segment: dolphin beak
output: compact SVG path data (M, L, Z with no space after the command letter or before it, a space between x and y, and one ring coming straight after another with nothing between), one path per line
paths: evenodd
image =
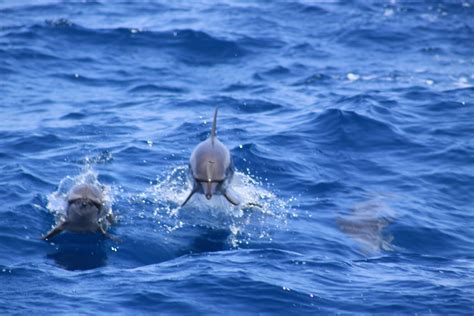
M207 200L210 200L215 192L217 185L216 183L212 182L207 182L203 185L204 187L204 194Z

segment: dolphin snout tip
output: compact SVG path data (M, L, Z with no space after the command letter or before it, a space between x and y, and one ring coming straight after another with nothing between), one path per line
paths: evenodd
M208 193L206 194L205 195L206 199L209 200L212 198L212 194Z

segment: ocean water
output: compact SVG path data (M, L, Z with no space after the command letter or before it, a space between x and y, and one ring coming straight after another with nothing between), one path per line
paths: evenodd
M123 315L127 314L200 315L448 314L473 315L474 309L474 2L470 1L282 1L24 1L0 0L0 315L100 314ZM210 201L197 195L183 209L179 206L190 190L186 167L193 148L208 136L214 107L219 106L218 138L230 148L237 171L231 187L244 203L235 208L218 195ZM119 243L96 235L64 233L48 242L40 240L64 211L64 196L73 185L86 181L105 186L107 202L119 219L109 232L123 240Z

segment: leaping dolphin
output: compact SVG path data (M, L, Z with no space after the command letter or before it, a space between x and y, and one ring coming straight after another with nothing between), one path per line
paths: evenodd
M66 230L79 233L91 233L99 231L101 233L105 236L116 240L116 237L109 235L106 231L107 227L113 222L113 215L107 211L104 201L103 190L94 185L88 184L80 184L73 187L67 194L67 202L66 217L60 223L44 236L41 238L44 240L48 240Z
M210 136L204 141L197 145L190 158L189 167L189 173L190 177L193 182L193 189L181 206L185 205L193 195L197 192L203 193L209 201L215 193L221 193L231 204L236 205L240 203L238 199L231 194L228 190L228 186L232 179L234 172L234 168L232 159L230 152L224 144L217 139L216 132L216 125L218 109L216 108L214 114L213 122Z

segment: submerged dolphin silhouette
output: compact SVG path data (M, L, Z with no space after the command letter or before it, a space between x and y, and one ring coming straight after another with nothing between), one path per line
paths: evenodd
M234 172L234 168L232 158L229 151L225 145L217 139L216 132L216 125L218 109L216 107L210 136L204 141L197 145L190 158L189 167L189 175L193 182L193 189L181 206L185 205L193 195L197 192L203 193L209 201L215 193L221 193L231 204L236 205L240 203L238 199L231 194L228 190L228 186L232 179Z
M107 211L104 201L103 190L94 185L88 184L80 184L73 187L67 194L67 206L65 219L55 226L52 230L42 237L43 240L47 240L66 230L79 233L90 233L98 231L107 237L114 239L115 237L110 235L106 232L106 228L113 223L113 215Z

